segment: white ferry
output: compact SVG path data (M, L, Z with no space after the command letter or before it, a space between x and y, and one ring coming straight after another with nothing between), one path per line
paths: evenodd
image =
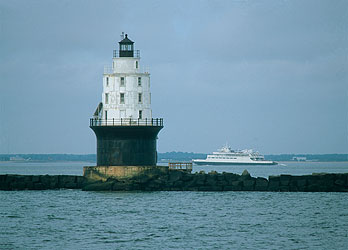
M277 162L265 160L263 155L259 154L259 153L252 150L238 150L234 151L227 145L223 147L217 152L213 152L213 154L209 154L206 159L193 159L192 162L198 165L228 165L232 164L239 165L273 165L278 164Z

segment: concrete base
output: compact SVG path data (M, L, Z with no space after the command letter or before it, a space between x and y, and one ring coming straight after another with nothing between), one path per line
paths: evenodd
M118 178L116 179L131 178L146 173L144 172L157 171L166 172L168 171L168 167L164 166L85 166L83 169L83 176L89 179L96 180L100 180L105 181L109 178Z

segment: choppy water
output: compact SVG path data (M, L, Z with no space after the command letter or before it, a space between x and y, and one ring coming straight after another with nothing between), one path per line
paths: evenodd
M87 192L76 190L48 190L46 191L14 191L10 192L0 191L0 249L348 249L348 193L279 193L257 192Z

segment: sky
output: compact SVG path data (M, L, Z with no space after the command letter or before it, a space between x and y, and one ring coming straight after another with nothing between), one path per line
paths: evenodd
M252 148L266 154L299 153L313 154L334 153L348 153L348 1L333 0L275 0L165 1L157 0L149 1L83 0L68 1L0 0L0 154L31 153L58 153L81 154L96 152L96 138L89 126L89 120L101 99L103 67L111 66L113 50L118 48L121 32L126 32L142 55L140 65L148 67L151 75L152 106L153 118L164 118L164 128L159 134L157 148L159 152L179 151L209 153L227 143L234 149Z

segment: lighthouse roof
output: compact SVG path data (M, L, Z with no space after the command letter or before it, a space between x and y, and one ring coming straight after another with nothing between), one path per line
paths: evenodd
M133 44L134 42L129 39L127 34L125 34L125 38L118 43L122 44L120 43L125 44Z

